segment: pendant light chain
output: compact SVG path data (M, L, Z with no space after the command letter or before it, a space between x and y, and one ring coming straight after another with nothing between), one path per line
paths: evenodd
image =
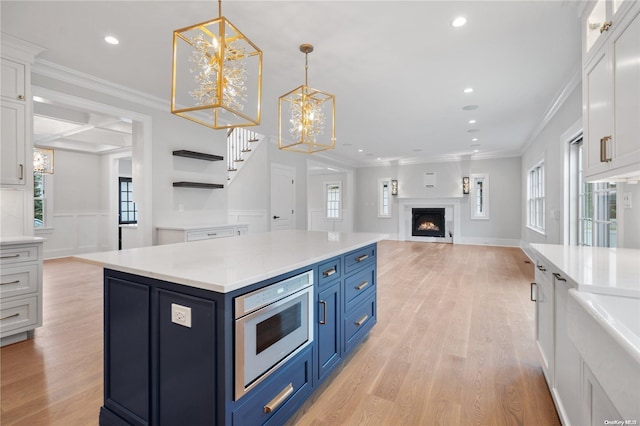
M218 0L218 17L221 17L222 15L222 0Z

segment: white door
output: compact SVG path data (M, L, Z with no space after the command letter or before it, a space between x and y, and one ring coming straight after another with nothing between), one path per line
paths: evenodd
M271 171L271 231L287 229L295 229L295 168L277 164L272 164Z

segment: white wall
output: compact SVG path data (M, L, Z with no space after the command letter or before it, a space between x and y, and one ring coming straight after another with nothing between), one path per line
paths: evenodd
M151 116L151 164L144 165L151 169L151 178L146 181L135 183L144 185L145 191L150 194L151 205L143 207L139 212L141 217L151 212L151 227L155 230L156 225L177 222L227 221L227 198L226 189L205 189L173 188L172 183L179 180L191 180L205 182L226 184L226 163L222 161L214 162L174 157L171 151L179 149L184 149L226 156L226 130L216 131L171 114L167 98L166 109L162 104L156 107L147 100L142 101L126 100L61 80L68 80L66 74L59 79L36 73L32 79L34 85L144 115ZM137 151L134 146L134 159ZM134 160L134 176L136 173ZM139 127L135 122L134 127Z
M634 184L617 183L618 192L617 195L618 205L619 241L621 247L629 248L640 249L640 183ZM624 208L623 195L628 193L631 197L631 208Z
M460 242L471 244L517 245L520 238L520 181L521 177L519 157L485 160L463 160L463 161L361 168L357 170L355 230L362 232L382 232L398 237L399 229L399 203L405 199L419 200L442 199L454 199L460 202L460 231L456 230ZM490 220L471 220L467 194L463 197L461 188L463 175L468 177L470 173L488 173L490 181L489 197L490 207ZM399 194L393 197L392 218L379 218L377 213L378 181L382 178L398 178ZM423 178L424 172L436 172L436 185L432 188L425 187Z
M101 156L93 154L55 150L55 174L47 176L48 206L48 220L43 230L36 230L36 235L46 238L43 247L45 258L57 257L105 250L109 248L108 221L109 214L108 210L109 202L104 183L108 172L105 168Z

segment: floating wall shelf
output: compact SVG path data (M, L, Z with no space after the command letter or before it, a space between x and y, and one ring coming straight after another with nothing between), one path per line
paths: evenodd
M195 182L187 182L181 181L183 182L174 182L173 187L197 188L208 189L219 189L224 188L224 185L220 184L207 183Z
M221 161L224 159L222 156L191 151L187 150L177 150L172 152L174 156L177 156L191 158L209 161Z

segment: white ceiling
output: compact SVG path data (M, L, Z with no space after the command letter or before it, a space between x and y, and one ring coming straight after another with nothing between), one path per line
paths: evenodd
M475 158L518 155L534 134L555 96L579 68L581 50L577 1L257 1L227 0L222 3L223 14L264 52L262 122L255 130L266 135L277 135L277 97L304 83L304 56L297 48L302 43L312 43L316 48L309 56L309 85L337 95L337 148L327 154L353 165L371 165L392 161L407 162L432 161L472 154ZM1 31L47 48L40 58L162 98L168 103L171 83L172 30L217 17L217 1L1 1ZM463 28L453 28L449 23L461 14L469 21ZM107 45L102 39L108 34L119 37L119 46ZM479 105L475 111L462 110L465 105ZM474 87L473 94L462 93L465 87Z

